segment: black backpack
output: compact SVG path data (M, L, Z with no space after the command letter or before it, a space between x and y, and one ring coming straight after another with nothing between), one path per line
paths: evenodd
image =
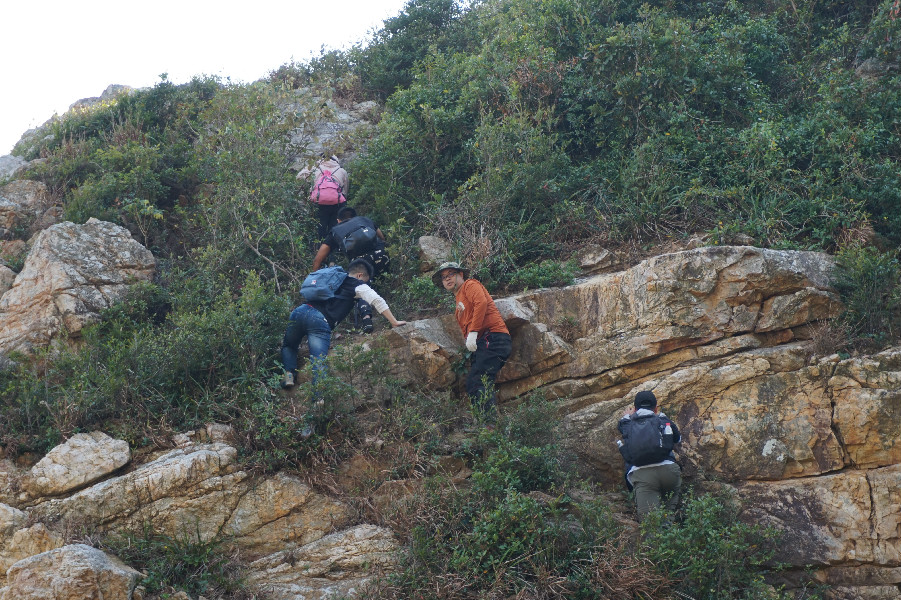
M372 221L364 217L357 216L335 225L332 229L332 233L338 244L338 249L349 257L359 256L375 249L377 236L377 229Z
M648 415L631 416L629 425L623 428L623 443L620 449L624 459L630 464L636 466L642 466L662 462L668 458L674 446L674 434L669 419L653 414Z

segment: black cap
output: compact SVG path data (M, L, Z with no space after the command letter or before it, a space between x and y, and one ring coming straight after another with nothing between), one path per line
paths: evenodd
M657 400L655 395L650 391L643 391L636 394L634 402L634 405L636 409L644 408L653 410L657 405Z

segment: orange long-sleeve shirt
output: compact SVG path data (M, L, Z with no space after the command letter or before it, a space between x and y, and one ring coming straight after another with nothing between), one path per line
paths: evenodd
M478 332L478 338L489 332L510 334L492 298L486 289L479 281L472 279L467 279L455 294L456 305L455 316L461 329L464 338L472 331Z

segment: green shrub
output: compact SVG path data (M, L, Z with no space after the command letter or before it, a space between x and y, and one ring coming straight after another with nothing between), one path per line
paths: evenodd
M546 400L541 391L531 393L522 400L512 412L506 410L499 426L499 428L507 439L514 443L544 448L552 445L556 437L553 426L559 419L556 403Z
M475 468L472 477L473 491L488 498L499 498L512 491L523 493L549 490L555 482L560 482L560 468L556 453L556 448L552 446L530 447L510 441L500 436L493 436L497 446L490 451L482 463Z
M534 289L547 287L571 285L579 271L578 266L573 260L563 263L551 260L533 264L521 268L515 271L510 278L510 286L514 288Z
M434 285L430 277L424 276L414 276L404 282L402 289L393 296L398 303L398 310L403 311L398 314L437 314L453 312L454 307L453 295L447 291Z
M663 511L656 511L644 520L641 527L643 538L642 551L663 574L678 582L675 590L699 600L717 600L727 598L773 598L764 581L764 575L771 571L771 562L780 541L780 535L775 529L746 524L738 520L738 507L734 499L726 496L687 494L683 499L682 513L685 517L680 523L665 524Z
M845 311L841 317L854 338L879 346L895 341L899 333L899 309L901 305L901 269L895 252L881 252L871 247L852 246L842 250L837 255L834 285L839 292L845 305Z
M293 113L284 116L279 103L288 101L287 92L259 83L247 87L233 86L219 92L199 115L205 132L195 146L198 176L211 186L211 193L202 197L189 220L195 231L193 262L204 271L224 275L236 284L243 270L254 269L289 287L298 286L309 260L306 250L314 239L315 229L304 218L310 214L310 207L297 201L302 194L298 183L287 167L285 157L298 149L291 146L290 131L301 124Z
M471 531L461 538L451 557L449 567L466 578L481 582L480 588L491 588L501 576L515 581L528 582L535 579L542 568L554 569L560 559L556 552L566 534L563 524L563 516L555 502L545 507L533 498L512 491L494 507L474 516L474 524Z
M155 532L148 524L142 532L106 536L101 543L101 548L115 555L144 574L140 582L152 598L166 598L170 592L183 591L192 596L200 595L225 600L249 600L257 596L250 591L245 581L246 568L240 564L223 539L200 540L197 535L187 534L174 537Z
M0 386L7 388L0 408L6 418L0 424L0 438L13 440L25 449L45 450L63 436L113 423L117 433L135 445L142 445L154 430L168 431L173 425L186 430L216 420L229 421L228 402L251 402L257 398L256 383L272 372L275 354L289 311L285 299L273 294L273 282L263 283L255 273L247 273L239 296L235 297L219 284L200 277L180 279L186 275L176 273L175 294L151 285L136 286L128 300L104 313L101 323L85 330L82 347L61 352L51 361L41 358L21 361L14 370L0 372Z
M412 80L414 64L426 56L431 48L444 52L452 52L465 46L470 41L472 33L462 23L464 3L457 0L409 0L398 15L385 20L382 27L375 33L372 40L361 50L355 52L363 88L383 99L391 95L396 89L408 86Z

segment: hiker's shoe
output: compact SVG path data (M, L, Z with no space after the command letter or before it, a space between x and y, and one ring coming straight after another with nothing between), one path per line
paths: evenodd
M290 372L286 372L283 379L281 383L281 389L289 389L295 386L295 379L294 374Z
M373 333L374 327L371 318L367 318L362 320L363 323L361 327L361 331L366 334L370 334Z

